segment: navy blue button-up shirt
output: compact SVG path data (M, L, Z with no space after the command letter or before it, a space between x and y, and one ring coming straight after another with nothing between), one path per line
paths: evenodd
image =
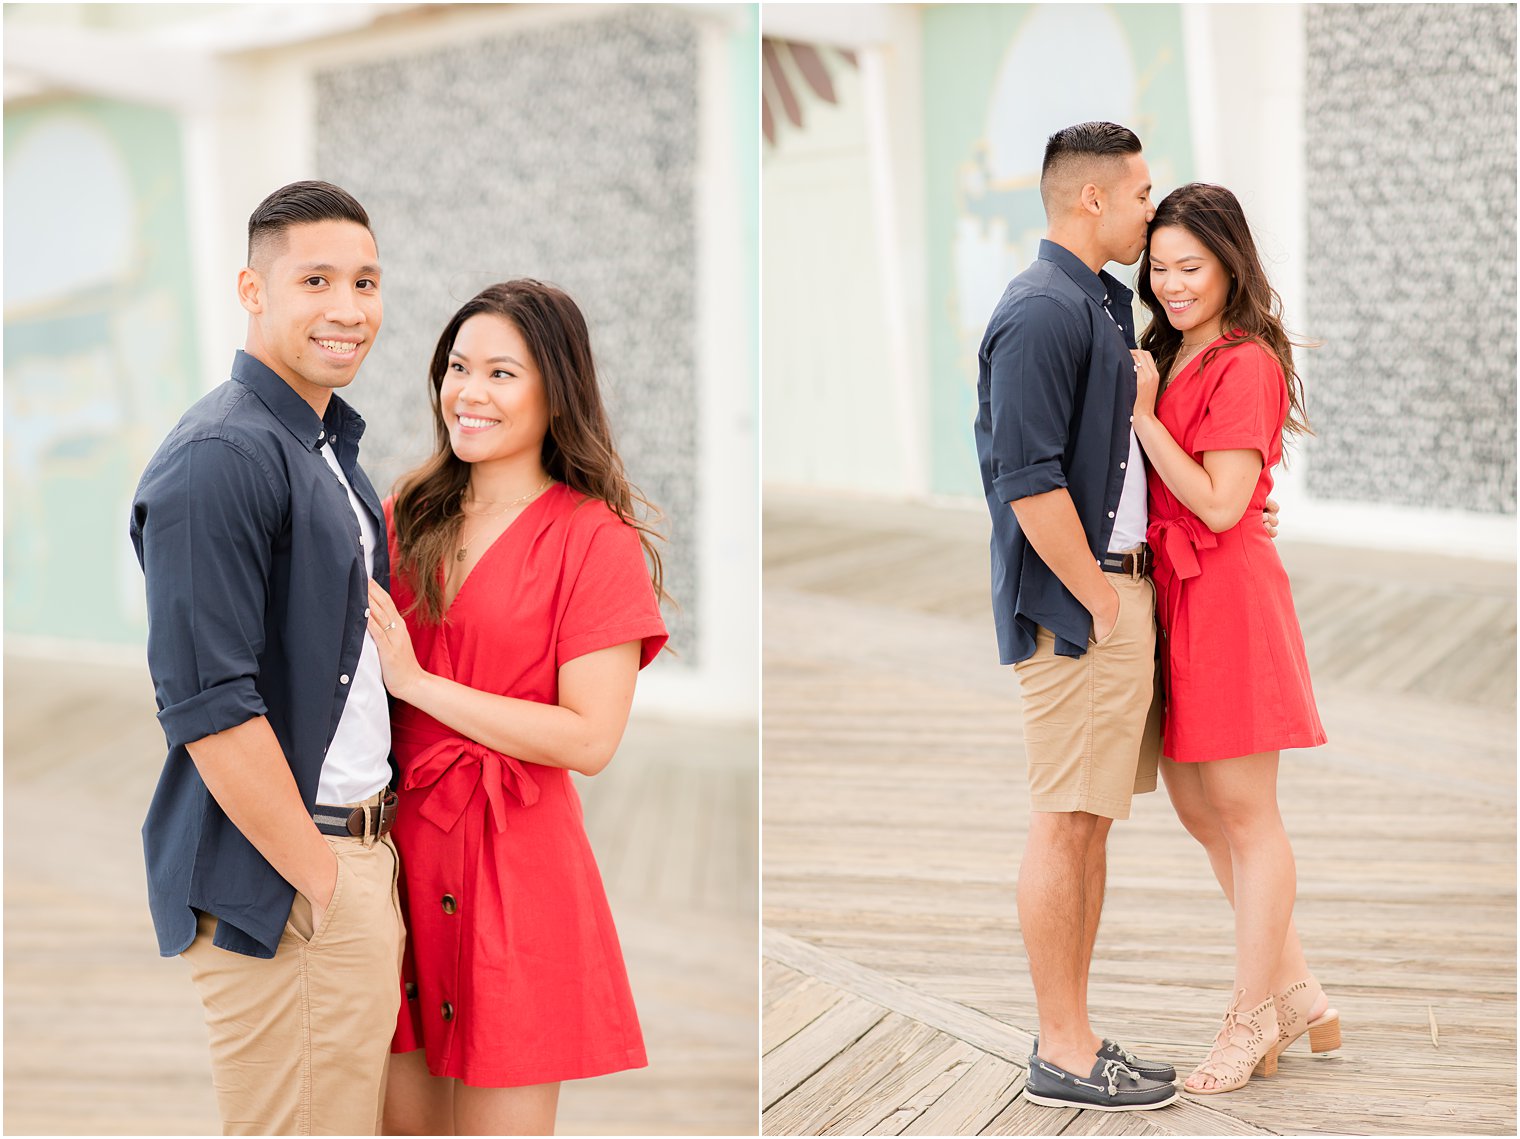
M983 485L993 524L991 542L992 597L1000 660L1007 665L1033 656L1038 625L1056 634L1055 652L1075 658L1086 652L1092 616L1031 548L1009 503L1064 487L1068 489L1096 561L1106 551L1124 481L1136 384L1131 348L1135 346L1131 291L1106 272L1095 274L1071 252L1052 241L1041 240L1037 261L1011 281L990 320L979 351L978 412L974 428Z
M145 575L149 626L148 660L169 752L142 830L151 909L162 955L176 955L194 941L197 909L217 916L216 946L256 957L273 957L290 911L295 891L226 817L202 781L184 745L266 715L308 808L313 805L325 752L336 731L366 634L367 578L360 528L345 490L318 449L328 445L382 537L374 556L375 580L389 587L386 529L379 499L356 459L365 422L343 400L333 395L322 419L278 374L240 350L228 380L188 409L144 470L133 501L130 534Z

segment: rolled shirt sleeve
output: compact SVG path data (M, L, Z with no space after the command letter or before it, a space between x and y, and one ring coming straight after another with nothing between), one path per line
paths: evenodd
M148 658L159 707L158 717L171 749L236 726L268 711L256 685L264 643L273 548L281 527L281 509L272 479L255 456L224 437L190 440L164 457L161 469L145 479L133 508L132 536L145 576L149 627Z
M1081 366L1088 350L1079 318L1057 299L1045 296L1026 297L1014 308L988 349L993 489L1003 503L1067 487L1064 463Z

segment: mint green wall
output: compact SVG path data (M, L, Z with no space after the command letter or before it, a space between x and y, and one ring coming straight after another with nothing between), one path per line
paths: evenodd
M1181 12L1177 5L936 5L923 8L923 32L931 426L931 487L936 494L982 496L971 430L976 408L977 351L986 320L1008 280L1032 261L1045 225L1037 183L1044 140L1052 131L1082 120L1107 119L1129 125L1141 138L1156 188L1155 199L1192 177L1191 131L1183 59ZM1131 285L1135 270L1110 266L1109 270Z
M146 633L141 579L127 536L129 499L144 464L181 411L201 392L195 378L195 324L178 125L169 112L80 97L27 104L5 112L4 624L7 634L33 634L98 642L141 643Z

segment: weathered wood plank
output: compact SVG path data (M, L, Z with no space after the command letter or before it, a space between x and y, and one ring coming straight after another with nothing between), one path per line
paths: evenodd
M852 961L771 929L763 932L763 952L771 958L931 1026L954 1035L982 1051L1022 1066L1032 1049L1032 1034L1002 1023L974 1009L930 995L883 974L861 967Z
M917 1048L895 1065L883 1079L871 1087L869 1094L834 1116L820 1133L836 1135L895 1135L971 1067L980 1054L975 1049L941 1032L928 1046Z
M762 1107L767 1110L832 1061L835 1057L875 1028L888 1014L884 1007L861 998L846 996L832 1003L829 1008L785 1040L767 1055L762 1083Z
M763 1121L767 1134L815 1135L825 1133L835 1121L902 1065L922 1053L928 1053L930 1060L955 1042L935 1030L895 1013L887 1013L850 1046L837 1049L830 1059L785 1097L768 1105ZM764 1095L768 1098L771 1092L767 1085Z
M786 996L765 1007L762 1016L762 1055L767 1055L841 1001L846 995L843 991L813 977L804 977L802 984L787 991Z
M983 1054L898 1133L906 1135L970 1135L979 1133L1011 1100L1023 1077L1022 1069L994 1055Z
M1117 1112L1105 1113L1082 1111L1062 1130L1061 1135L1153 1135L1164 1134L1155 1121L1155 1117L1165 1113L1168 1108L1141 1112Z
M1014 1096L998 1115L978 1134L996 1136L1027 1135L1057 1135L1079 1115L1076 1109L1053 1108L1031 1103L1022 1094L1027 1072L1017 1082Z

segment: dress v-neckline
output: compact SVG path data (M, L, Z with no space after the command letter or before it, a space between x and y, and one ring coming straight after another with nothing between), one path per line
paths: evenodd
M443 611L442 619L445 623L461 597L482 566L495 550L540 504L550 498L563 484L555 483L532 501L493 539L467 573L452 598L448 600ZM449 555L445 555L436 572L442 580L441 584L446 590Z
M1225 338L1225 333L1221 333L1206 344L1188 361L1187 365L1168 380L1158 393L1157 402L1174 388L1178 382L1190 374L1201 372L1204 358L1212 347L1219 341Z

